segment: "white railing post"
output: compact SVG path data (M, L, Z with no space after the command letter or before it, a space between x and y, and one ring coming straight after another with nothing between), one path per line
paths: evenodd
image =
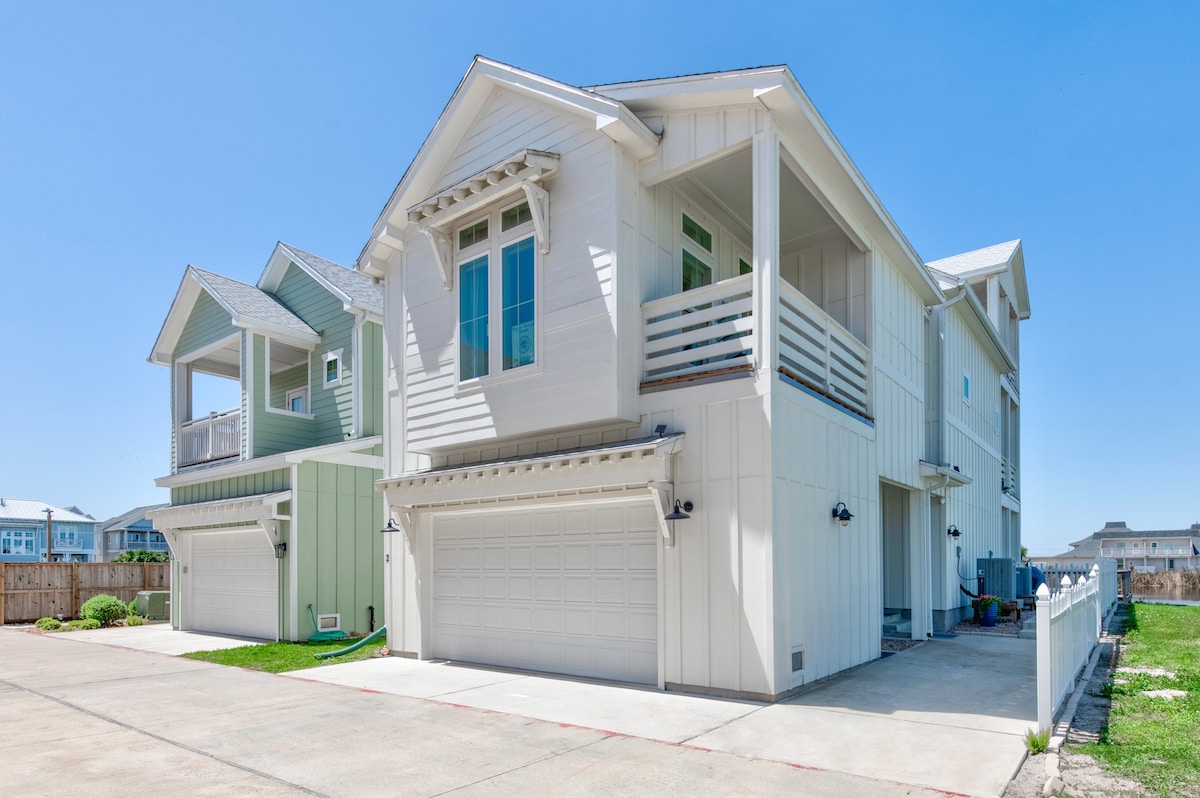
M1051 606L1050 595L1047 585L1043 582L1036 591L1036 638L1037 660L1037 713L1039 730L1049 729L1052 723L1053 713L1053 690L1051 676Z

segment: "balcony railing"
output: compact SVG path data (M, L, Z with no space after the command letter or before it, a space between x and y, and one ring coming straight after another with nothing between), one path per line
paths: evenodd
M1195 556L1189 547L1176 547L1168 548L1164 547L1152 548L1105 548L1100 549L1100 556L1119 559L1132 558L1136 559L1172 557L1174 558Z
M780 370L861 415L868 417L869 351L862 343L791 284L780 279L779 358Z
M239 408L218 413L214 413L202 418L185 422L180 425L178 439L178 465L182 467L238 456L241 451L241 413Z
M644 342L642 389L668 386L702 377L713 377L751 371L755 366L755 320L753 311L752 276L748 274L652 301L643 304ZM781 279L779 283L779 315L778 368L782 373L860 415L869 417L869 351L862 343L792 285Z
M1019 481L1019 477L1017 465L1013 462L1006 458L1002 458L1001 463L1001 486L1002 492L1010 495L1016 499L1020 499Z
M83 543L81 539L63 538L53 538L53 550L78 550L83 548Z

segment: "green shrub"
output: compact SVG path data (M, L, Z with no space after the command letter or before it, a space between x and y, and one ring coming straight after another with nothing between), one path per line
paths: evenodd
M135 598L128 603L128 614L131 616L137 614L137 606L136 608L137 599Z
M126 626L137 626L145 624L147 619L143 616L135 614L130 614L125 620Z
M67 626L73 630L88 630L100 628L100 622L94 619L76 619L68 622Z
M93 597L84 602L80 610L81 618L96 620L99 625L106 626L112 625L115 621L125 618L129 613L126 603L111 595L101 594Z
M1047 750L1050 736L1050 729L1046 728L1036 732L1031 729L1027 729L1025 737L1025 741L1030 754L1035 755L1043 753Z
M60 621L55 618L49 617L44 617L37 620L34 625L39 629L43 631L55 631L61 628L62 624Z

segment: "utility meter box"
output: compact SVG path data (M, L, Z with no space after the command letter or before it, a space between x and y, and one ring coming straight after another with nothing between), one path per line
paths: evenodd
M136 597L136 610L138 614L143 616L150 620L169 620L169 592L163 591L139 591Z

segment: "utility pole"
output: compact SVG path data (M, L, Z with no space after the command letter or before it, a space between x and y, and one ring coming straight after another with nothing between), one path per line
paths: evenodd
M52 518L53 512L51 508L47 507L44 511L47 517L46 524L46 562L48 563L52 561L52 539L51 535L52 525Z

